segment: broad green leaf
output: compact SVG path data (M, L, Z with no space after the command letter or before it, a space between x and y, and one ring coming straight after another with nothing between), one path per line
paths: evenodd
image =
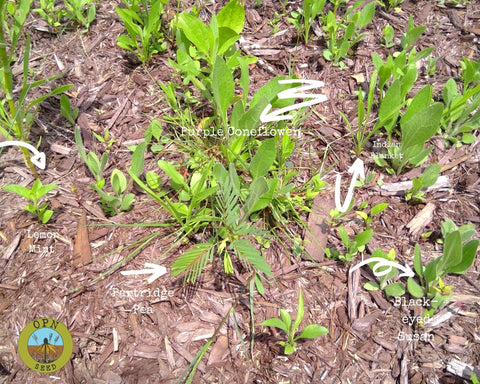
M424 270L424 276L427 282L431 283L435 282L438 278L439 274L439 266L441 261L441 257L438 257L432 261L427 264Z
M238 34L240 34L244 27L245 11L243 7L239 4L238 0L232 0L228 3L218 12L217 16L218 28L227 27L231 29Z
M420 146L420 149L422 149L427 140L433 136L436 133L439 126L443 109L443 105L440 103L434 103L434 104L416 113L407 121L401 126L402 133L401 148L404 151L411 147Z
M250 186L249 190L249 194L245 202L243 208L244 214L243 221L253 212L253 208L258 200L261 196L268 192L269 187L264 177L263 176L255 179Z
M370 291L375 291L379 289L379 287L378 283L374 282L375 281L370 281L366 283L363 286L364 289Z
M53 214L54 213L53 210L45 210L39 217L39 218L42 222L44 224L48 222Z
M160 176L156 173L152 171L148 171L146 175L146 181L149 187L155 190L160 190L161 188L162 181Z
M299 291L298 306L296 318L291 332L295 333L298 328L300 325L304 315L304 303L302 290L300 289Z
M375 2L371 2L367 4L366 4L362 10L361 10L357 24L358 27L363 27L369 24L372 20L374 15L375 9Z
M159 160L158 162L158 166L170 177L172 186L175 190L179 190L183 187L187 189L188 189L183 177L175 168L174 165L168 162L163 160Z
M449 273L461 274L465 274L468 268L472 265L476 255L477 249L479 244L479 240L475 239L463 245L462 250L462 259L460 263L452 267L446 268L446 272Z
M421 252L420 247L417 242L417 244L415 244L414 253L414 267L415 271L420 278L423 278L423 265L421 259Z
M15 193L27 199L30 199L31 197L31 190L23 186L14 184L10 184L10 185L3 186L2 189Z
M288 331L286 326L282 321L281 319L277 318L271 318L266 320L261 323L262 326L270 326L278 328L288 333Z
M380 203L372 207L370 215L372 216L376 215L384 210L388 207L388 203Z
M441 168L440 164L431 164L423 171L422 178L422 187L425 188L432 186L437 181Z
M344 228L340 227L338 231L341 239L344 245L345 245L347 248L350 243L349 239L348 234Z
M127 185L127 181L125 176L122 171L118 169L114 169L112 172L111 177L111 182L114 193L118 196L122 195L123 193L126 189Z
M293 332L291 326L292 328L292 320L290 315L286 310L282 309L280 309L280 315L283 322L286 325L287 329L287 333L291 333Z
M276 157L275 144L275 138L270 138L263 141L252 160L250 164L250 171L252 175L253 179L255 179L266 174L274 162Z
M262 283L260 275L257 272L255 275L255 285L257 290L260 295L262 295L265 293L265 289L263 283Z
M384 290L387 295L396 297L401 296L405 293L405 288L403 284L396 282L394 283L392 283L386 286Z
M210 40L213 39L211 30L198 18L192 15L185 13L181 13L178 17L177 27L182 30L188 39L197 47L200 52L207 54L210 49Z
M457 230L457 227L451 219L444 221L441 225L441 229L442 237L445 239L448 234Z
M401 81L401 91L402 99L405 98L408 93L411 89L417 78L417 73L418 75L417 69L415 64L412 64L408 65L407 70Z
M357 247L360 247L366 245L371 239L373 235L373 229L370 228L370 229L365 230L355 236L355 242L357 243Z
M400 121L400 124L403 125L409 120L417 113L426 108L430 105L432 99L433 89L432 85L427 85L420 90L415 96L412 100L407 110L403 115Z
M39 199L51 191L59 187L55 184L46 184L48 185L39 186L41 187L36 190L38 191L32 191L35 195L36 198Z
M131 168L130 168L132 172L135 176L139 177L143 170L144 164L145 151L147 143L146 141L140 143L136 146L135 150L132 155L131 162ZM150 126L152 126L153 122L152 123Z
M295 340L302 339L312 339L317 337L329 333L328 329L322 326L315 324L309 324L311 325L307 325L300 335L295 338Z
M376 126L380 127L384 126L387 131L389 135L395 124L402 104L401 89L400 82L397 80L392 83L392 84L388 89L381 103L378 115L378 122Z
M407 283L407 288L409 293L413 296L419 298L423 297L425 293L423 288L410 277L409 276Z
M268 179L267 182L269 189L267 192L260 196L251 209L252 213L263 209L268 206L271 202L273 198L275 192L279 183L279 179L275 177L276 178Z
M461 263L462 259L462 245L460 233L458 230L448 234L445 239L442 260L440 264L445 272L450 268L456 266Z
M223 55L234 43L236 41L240 38L240 37L241 36L231 29L226 27L221 27L219 30L220 35L219 36L218 51L218 55Z
M287 343L284 344L285 350L284 348L284 353L287 355L294 353L296 348L296 343L293 343L293 345L287 342Z
M122 211L128 211L131 207L133 203L134 199L134 194L130 193L129 193L122 199L120 209Z
M225 123L227 120L226 113L229 106L231 105L234 93L234 85L232 73L224 61L220 56L216 57L212 74L212 86L213 94L217 108L218 113Z

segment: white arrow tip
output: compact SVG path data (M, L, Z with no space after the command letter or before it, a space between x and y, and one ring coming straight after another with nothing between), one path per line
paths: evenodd
M349 173L352 174L355 172L363 179L365 178L364 163L362 159L357 158L352 165L348 170Z
M45 153L41 152L38 153L30 158L33 164L42 170L45 169L46 163L46 158Z

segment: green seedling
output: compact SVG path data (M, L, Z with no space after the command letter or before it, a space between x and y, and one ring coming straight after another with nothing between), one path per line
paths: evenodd
M132 52L144 65L150 62L152 55L163 51L167 48L163 33L161 30L161 16L164 7L167 2L166 0L123 0L125 8L116 7L116 11L125 26L127 33L119 36L116 43L122 48Z
M364 220L366 229L370 228L372 221L374 216L378 214L384 210L388 207L388 203L379 203L371 208L370 213L371 214L368 214L363 211L356 211L357 214Z
M40 0L40 8L33 9L33 11L39 14L47 23L51 27L53 32L57 33L61 25L62 17L65 16L65 10L59 7L55 7L56 0Z
M414 269L417 279L409 277L406 286L401 282L388 283L398 275L398 269L390 267L388 272L379 278L379 284L373 281L367 283L364 288L370 290L383 289L388 296L401 296L408 292L412 296L417 298L426 297L432 309L425 312L432 315L436 309L440 308L450 301L453 287L445 285L442 279L446 274L464 274L473 263L479 243L479 239L470 239L475 233L474 225L465 225L459 228L449 219L441 224L441 230L444 241L443 254L426 265L423 265L420 247L416 243L414 251ZM381 257L391 261L395 261L395 254L392 249L387 256L381 249L376 249L370 257ZM374 271L376 263L371 263L370 266ZM379 267L377 272L382 272Z
M450 300L451 294L451 288L444 285L441 278L447 274L465 274L468 269L473 263L479 243L479 239L470 239L475 233L474 225L465 225L458 228L450 219L442 223L441 230L444 243L443 254L429 263L425 267L422 263L420 247L416 244L414 255L414 268L420 282L420 285L410 277L407 285L410 295L417 297L427 296L432 299L432 307L436 309L442 306Z
M456 82L451 78L446 83L443 90L443 100L445 104L445 108L442 115L441 124L445 134L444 136L451 142L460 145L461 143L470 144L476 140L476 136L472 132L476 130L480 125L480 84L472 87L469 82L464 88L463 93L458 92ZM461 138L457 137L461 134Z
M341 226L338 231L341 239L345 247L345 251L343 255L337 250L329 248L325 248L325 255L329 258L337 259L341 260L345 262L350 262L354 261L354 257L359 253L364 252L366 244L370 241L373 235L373 229L367 229L354 236L354 241L350 241L347 231Z
M302 9L301 13L297 12L292 12L292 17L287 19L291 23L293 24L299 33L303 34L305 44L307 44L310 39L310 31L312 24L315 19L322 11L325 5L326 0L304 0L302 3Z
M429 57L427 68L426 72L427 76L432 76L435 74L436 70L436 64L438 60L438 58L436 57Z
M384 40L384 44L383 44L385 48L391 48L395 45L393 41L394 37L394 30L392 26L388 24L382 29L383 38Z
M174 69L183 74L183 83L187 84L191 82L212 105L220 108L220 113L228 106L234 103L233 97L228 97L233 91L234 85L233 80L233 73L237 67L241 69L240 84L244 92L243 99L245 103L248 93L244 91L248 83L248 65L256 62L256 58L241 56L241 51L236 48L234 43L239 40L244 26L245 10L236 0L231 0L216 15L212 15L210 23L206 24L197 17L188 13L181 13L175 23L177 48L176 61L169 59L169 63ZM223 114L217 118L226 119ZM222 89L221 95L225 97L218 97ZM232 76L232 82L228 78ZM212 94L216 90L217 95Z
M329 215L330 219L329 224L332 225L336 225L340 224L351 210L353 207L353 203L354 205L353 198L349 206L345 212L343 212L339 211L337 207L334 208L329 211ZM359 209L363 209L366 207L367 203L368 202L364 202Z
M60 98L61 112L62 116L66 118L73 127L76 123L79 111L79 108L72 109L70 101L67 95L66 94L62 94Z
M0 0L0 87L4 97L0 104L0 133L8 140L17 139L21 141L28 141L29 134L40 103L52 95L60 94L72 88L74 85L67 85L56 88L51 91L33 99L29 97L32 90L56 79L62 75L53 76L49 78L30 82L28 78L31 72L29 68L30 48L30 39L28 35L26 37L23 57L19 58L15 57L15 53L20 36L24 33L23 28L24 23L30 11L32 0L21 0L17 2L8 2L4 0ZM14 63L18 65L23 64L22 77L15 86L19 88L19 92L14 92L14 82L12 68ZM25 162L35 176L37 176L36 170L31 162L29 151L25 148L21 148L24 156Z
M413 178L412 183L412 189L407 190L405 198L407 201L418 202L424 202L424 192L422 192L422 189L427 188L433 185L437 181L441 168L440 164L431 164L425 169L420 177Z
M302 291L300 288L298 303L298 309L296 317L293 323L290 315L285 309L280 309L280 318L271 318L263 321L261 325L275 327L285 332L288 340L279 342L284 348L284 353L287 355L294 353L296 350L298 340L305 339L313 339L317 337L328 333L328 329L318 324L311 324L306 326L301 333L297 335L297 331L302 321L304 314L304 304Z
M84 32L88 32L91 24L94 20L96 15L96 9L95 4L91 4L95 1L93 0L63 0L66 9L64 15L70 20L74 21L85 28Z
M344 65L342 59L346 57L352 47L358 43L362 39L364 34L359 32L372 21L375 9L375 2L365 3L361 0L355 3L351 8L349 8L341 20L337 20L335 9L327 14L323 21L324 29L327 34L327 49L323 50L323 55L326 60L331 61L334 65L338 65L342 68ZM362 9L358 10L362 5L364 5Z
M37 216L40 222L47 223L50 219L54 211L48 209L49 202L47 201L40 205L40 200L48 193L59 186L55 184L51 184L43 185L42 184L40 179L36 179L33 184L31 189L25 187L20 185L13 184L2 187L4 190L12 192L17 194L26 199L30 200L30 203L22 208L26 210Z
M408 165L415 167L421 165L427 158L433 147L424 148L426 142L436 133L440 126L440 120L442 116L443 108L442 102L431 103L432 99L433 87L429 85L425 86L411 101L407 109L400 119L400 126L401 138L400 145L392 145L392 138L393 130L396 125L397 119L400 112L398 105L402 103L402 90L400 82L395 81L387 91L380 107L379 114L379 120L387 131L388 137L388 145L386 158L390 160L391 167L387 167L387 172L399 174ZM387 166L387 161L383 156L377 155L374 159L377 164L381 166Z
M103 153L100 159L98 157L93 151L90 151L87 156L83 146L83 142L80 131L76 125L75 128L75 139L79 155L82 160L87 166L90 171L95 178L96 182L96 187L102 189L105 184L105 179L103 175L106 165L108 161L108 156L106 152Z
M392 267L389 272L384 274L379 277L379 283L372 281L367 282L363 287L367 290L376 290L380 289L385 291L387 295L392 296L396 295L400 296L405 293L405 289L403 285L395 282L391 283L391 279L398 275L398 269ZM389 250L388 254L383 251L382 249L378 248L371 253L371 258L383 258L387 260L392 262L396 262L395 257L395 251L393 248ZM370 267L373 271L377 263L370 263ZM388 267L383 271L379 268L378 272L385 272Z
M101 197L101 202L103 210L110 216L116 215L120 212L129 211L133 205L134 197L133 193L126 194L127 186L127 180L123 172L115 168L112 172L110 179L113 191L114 194L106 193L96 185L93 185L93 187Z
M352 137L355 149L355 153L358 157L363 152L365 145L376 131L376 130L370 128L370 123L369 119L374 100L374 93L376 88L377 78L377 70L374 70L371 76L367 97L367 102L366 107L363 98L365 93L361 92L358 92L357 112L357 128L355 133L346 115L345 116L340 110L339 112L346 124Z
M103 136L96 133L92 131L93 134L98 141L102 143L106 144L106 151L108 152L111 147L116 141L113 137L110 137L110 134L109 129L106 129Z

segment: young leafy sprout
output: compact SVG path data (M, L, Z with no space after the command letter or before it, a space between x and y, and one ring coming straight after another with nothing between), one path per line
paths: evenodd
M26 210L36 215L41 222L45 224L49 221L53 213L52 210L47 209L49 203L48 201L40 205L39 200L49 192L58 187L58 185L54 184L42 185L40 179L36 179L33 184L31 190L23 186L14 184L4 186L3 189L17 194L31 201L29 204L23 207Z
M452 295L451 286L446 286L442 279L447 274L465 274L467 270L473 263L479 243L479 239L471 239L475 232L473 225L465 225L458 228L450 219L442 223L441 228L444 244L443 254L423 266L420 247L416 243L414 251L414 270L417 276L417 280L409 276L406 287L402 282L387 283L398 275L398 270L394 267L386 274L379 278L380 284L372 281L365 284L364 288L368 290L383 289L388 296L401 296L405 294L407 289L410 295L417 298L425 297L431 300L432 314L436 309L440 308L450 301ZM388 255L379 248L372 253L371 257L380 257L395 262L395 252L391 249ZM370 266L374 271L376 263L371 263Z
M119 15L125 26L127 33L119 36L117 42L119 46L135 54L142 64L148 64L153 54L166 50L166 46L161 29L161 16L166 0L122 0L126 8L116 7L117 14Z
M261 325L266 326L272 326L283 330L287 336L287 340L278 342L284 347L284 353L288 355L294 353L296 349L297 341L301 339L312 339L328 333L328 329L317 324L311 324L306 326L300 334L296 335L297 330L300 325L304 315L304 304L302 291L300 288L298 303L298 310L295 321L292 325L291 315L285 309L280 309L280 314L281 318L271 318L264 321Z

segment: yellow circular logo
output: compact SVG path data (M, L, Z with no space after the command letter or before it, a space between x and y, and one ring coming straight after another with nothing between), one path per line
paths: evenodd
M18 343L18 349L20 356L25 364L31 369L40 372L46 373L55 371L63 367L69 360L71 356L73 348L73 343L71 335L66 327L58 321L50 318L39 318L29 323L21 332Z

